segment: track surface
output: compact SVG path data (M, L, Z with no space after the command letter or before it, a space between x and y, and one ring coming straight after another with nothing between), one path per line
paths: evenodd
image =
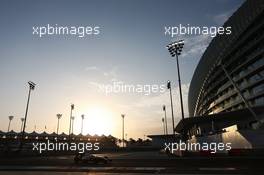
M196 157L185 157L181 158L177 157L168 157L167 155L156 152L125 152L121 153L115 153L99 154L102 156L107 156L113 161L106 165L84 164L79 164L77 165L73 163L73 156L60 156L46 157L42 156L38 157L24 157L0 158L0 175L27 174L29 175L34 174L42 175L46 174L50 175L71 174L75 175L86 174L127 174L131 173L144 174L148 173L151 174L166 174L170 173L177 174L254 174L264 174L264 158L256 157L203 157L198 158Z

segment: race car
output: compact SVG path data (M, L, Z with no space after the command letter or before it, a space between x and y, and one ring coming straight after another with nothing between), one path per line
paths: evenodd
M81 163L85 163L100 164L106 164L108 163L112 161L106 156L102 157L104 156L99 156L88 153L77 153L74 158L74 161L76 164Z

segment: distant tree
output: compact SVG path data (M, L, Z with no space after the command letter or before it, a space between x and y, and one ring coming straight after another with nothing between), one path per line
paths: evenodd
M118 139L117 142L118 145L121 145L122 141L121 139Z
M140 138L138 138L137 143L142 143L144 141Z
M147 143L151 143L151 140L150 139L146 139L145 142Z
M130 144L135 144L137 142L132 138L130 138L129 141Z

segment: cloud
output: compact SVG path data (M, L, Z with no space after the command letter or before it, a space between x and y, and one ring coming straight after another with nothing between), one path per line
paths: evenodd
M88 66L90 67L86 67L85 70L86 71L94 70L98 70L99 69L95 66Z
M217 24L221 26L225 23L232 14L236 11L238 7L231 9L222 13L216 15L212 17L213 21Z
M87 83L91 86L98 88L100 88L103 84L97 82L91 81L90 81Z
M185 39L185 45L183 49L182 56L185 57L198 57L200 58L204 52L205 50L208 46L212 39L213 38L209 35L192 35L194 36L190 36Z
M133 108L140 108L144 109L147 108L153 110L150 112L155 113L161 113L162 111L161 109L164 104L167 106L168 110L170 110L170 96L169 91L165 91L167 92L160 94L156 96L144 96L140 98L138 99L140 100L135 101L134 105L130 106ZM181 112L180 107L180 103L178 86L172 89L172 94L174 110L175 116L180 116ZM188 107L187 100L189 88L189 84L182 84L182 91L184 107L184 111L187 116L188 116Z
M102 69L96 66L90 66L85 68L85 71L94 71L96 74L97 75L89 74L90 76L93 75L93 79L90 79L88 83L88 86L96 91L96 92L105 93L104 89L105 85L113 84L113 82L117 82L121 80L118 80L117 71L118 68L116 67L112 67L109 71L105 71Z
M117 81L117 72L116 74L118 67L114 66L116 67L112 67L109 71L106 71L96 66L88 66L83 70L88 71L95 71L97 72L97 76L98 74L103 76L107 78L107 80L113 81Z
M224 14L219 14L215 16L214 15L214 20L217 24L221 25L224 24L225 20L226 22L230 15L229 13L222 13Z

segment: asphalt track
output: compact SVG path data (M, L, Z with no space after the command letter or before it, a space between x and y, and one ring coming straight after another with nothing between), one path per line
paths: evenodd
M101 156L107 156L113 161L107 165L83 164L74 165L73 156L59 156L47 157L43 156L37 157L13 157L8 158L0 157L0 175L27 174L29 175L34 174L42 175L46 174L50 175L71 174L77 175L82 174L156 174L264 174L264 158L258 157L172 157L156 152L130 152L126 153L115 153L101 154Z

